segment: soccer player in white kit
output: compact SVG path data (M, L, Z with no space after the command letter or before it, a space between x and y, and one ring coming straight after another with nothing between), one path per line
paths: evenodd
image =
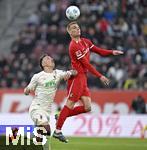
M59 83L62 79L66 80L70 78L73 74L74 77L77 73L75 70L65 71L54 69L55 65L53 58L45 54L40 59L40 66L42 69L42 71L34 75L31 80L27 87L24 90L24 94L28 95L31 91L35 91L35 95L29 110L29 115L30 113L31 118L36 126L40 126L45 128L47 132L47 140L49 140L50 132L49 117L50 119L51 108L57 89ZM49 148L49 141L47 141L45 145L43 145L44 150L48 150ZM36 142L41 142L38 138L38 141Z

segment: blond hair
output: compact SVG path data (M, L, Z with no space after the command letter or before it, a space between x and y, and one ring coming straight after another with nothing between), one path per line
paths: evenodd
M76 24L78 25L79 24L75 21L70 22L67 26L67 28L66 28L68 33L69 33L69 29L71 25Z

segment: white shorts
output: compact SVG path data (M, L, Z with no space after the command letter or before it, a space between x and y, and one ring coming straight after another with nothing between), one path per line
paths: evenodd
M49 112L46 111L41 109L32 109L30 112L30 116L34 123L36 125L49 124L50 117L49 116Z

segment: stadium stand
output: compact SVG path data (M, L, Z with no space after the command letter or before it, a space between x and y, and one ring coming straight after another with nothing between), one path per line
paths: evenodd
M114 58L114 57L105 58L97 56L94 54L91 55L91 63L101 72L111 79L111 84L110 88L127 89L147 89L147 15L147 10L144 1L136 0L121 1L115 0L77 0L76 2L72 0L66 1L62 0L60 1L56 0L56 1L51 0L49 1L41 1L38 5L35 11L31 14L11 45L11 51L9 55L5 56L0 56L0 87L5 88L24 88L32 76L34 72L40 71L37 64L39 58L42 53L49 53L56 61L57 68L65 69L65 70L70 68L69 63L70 62L68 54L68 44L70 39L66 32L66 24L69 22L65 16L65 10L70 4L80 6L81 11L81 15L78 21L82 26L82 34L89 38L98 46L109 49L114 49L123 50L126 54L123 56ZM90 88L103 88L98 79L90 74L88 74ZM64 84L61 88L64 88Z

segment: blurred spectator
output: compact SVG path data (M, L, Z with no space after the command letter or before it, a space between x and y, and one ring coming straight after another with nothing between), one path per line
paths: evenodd
M35 11L33 14L32 13L28 19L28 24L36 25L36 26L40 24L40 14L39 16L38 11Z
M135 112L135 113L140 114L145 114L146 112L146 104L144 98L140 95L136 97L132 102L132 107Z

